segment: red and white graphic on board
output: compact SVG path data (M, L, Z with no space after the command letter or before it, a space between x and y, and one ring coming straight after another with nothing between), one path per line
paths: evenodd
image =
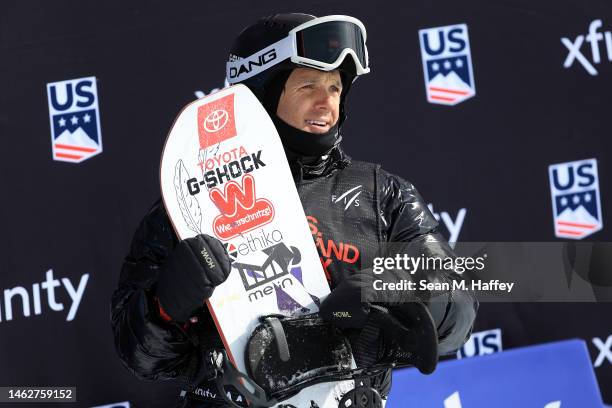
M226 183L222 192L220 188L214 188L209 191L209 197L221 213L213 222L214 233L219 239L226 240L233 238L269 223L274 219L274 208L271 202L264 198L256 198L255 181L253 175L247 174L242 177L241 184L235 181L230 181Z
M183 109L173 125L165 145L161 163L160 178L164 204L177 236L184 239L203 233L218 237L226 245L235 265L245 268L231 272L226 281L217 287L207 302L212 316L230 359L241 372L247 372L244 356L250 335L260 323L260 316L272 314L292 315L318 312L318 306L329 293L329 287L312 238L280 139L272 121L263 107L249 89L242 85L236 85L194 102ZM318 406L323 407L336 406L345 393L356 386L353 380L312 385L282 403L298 407ZM272 268L289 272L257 287L251 286L272 276Z
M199 107L197 114L199 142L202 149L209 147L236 136L237 134L235 122L234 107L234 93Z

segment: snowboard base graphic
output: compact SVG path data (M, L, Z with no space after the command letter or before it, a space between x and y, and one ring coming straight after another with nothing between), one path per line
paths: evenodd
M244 357L248 339L262 315L279 314L290 316L317 312L321 301L329 294L329 288L291 174L279 136L268 114L248 88L242 85L235 85L187 105L175 120L165 144L161 160L160 175L163 201L174 229L181 240L204 233L216 237L225 245L233 261L233 268L226 282L217 287L207 303L231 361L240 372L247 373ZM315 407L337 407L343 395L354 387L353 380L333 383L320 383L307 388L276 406Z

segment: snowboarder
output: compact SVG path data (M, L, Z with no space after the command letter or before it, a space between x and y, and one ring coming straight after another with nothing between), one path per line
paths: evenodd
M269 16L246 28L234 41L227 64L227 78L230 84L242 83L250 88L270 115L278 131L332 291L321 306L320 317L348 337L358 367L376 366L381 360L402 359L419 350L407 350L419 328L409 326L423 320L412 318L421 306L432 319L438 334L434 347L440 355L452 353L460 347L469 336L478 305L471 292L458 290L437 293L402 291L374 294L371 283L374 278L392 282L404 279L426 279L435 283L463 279L453 271L435 270L413 275L400 270L391 270L379 275L372 274L371 261L385 242L399 243L402 252L420 256L453 257L453 251L437 230L438 224L412 184L381 169L379 165L351 160L341 149L341 127L346 118L345 102L350 88L357 77L369 72L365 27L359 20L345 16L314 17L310 15L293 13ZM180 400L181 407L227 406L211 380L215 374L210 350L222 350L223 346L204 301L232 270L230 258L221 243L213 237L201 235L178 242L162 203L157 202L139 226L122 269L118 287L112 296L112 323L117 351L124 364L139 378L158 380L180 380L190 390ZM385 399L391 387L391 369L379 369L359 379ZM425 367L421 371L432 371L436 361Z

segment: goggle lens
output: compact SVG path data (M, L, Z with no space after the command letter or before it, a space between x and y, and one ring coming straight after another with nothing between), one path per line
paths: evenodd
M335 63L344 49L350 49L354 51L362 67L366 69L368 65L366 55L363 34L360 27L353 23L345 21L331 21L305 28L296 33L297 56L329 64Z

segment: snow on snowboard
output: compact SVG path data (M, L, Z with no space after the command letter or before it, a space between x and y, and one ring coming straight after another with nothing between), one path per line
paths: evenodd
M279 136L265 109L246 86L236 85L187 105L176 119L166 141L162 156L160 174L163 200L174 229L180 240L203 233L216 237L225 244L233 261L233 268L226 282L217 287L207 303L230 359L241 373L246 373L245 350L250 335L260 322L259 316L274 314L292 316L317 312L320 303L330 292L291 174ZM320 407L337 407L343 394L354 387L354 381L314 384L278 405L292 405L299 408L310 408L312 400Z

